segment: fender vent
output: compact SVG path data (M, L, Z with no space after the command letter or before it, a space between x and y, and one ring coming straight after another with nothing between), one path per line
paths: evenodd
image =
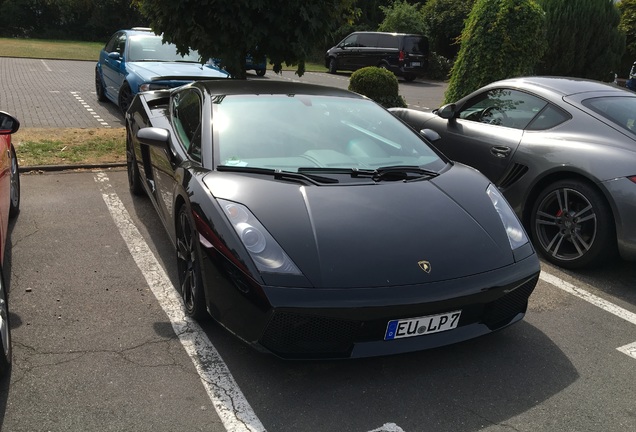
M523 177L528 170L527 166L520 164L516 163L511 166L500 180L498 185L500 189L505 190Z

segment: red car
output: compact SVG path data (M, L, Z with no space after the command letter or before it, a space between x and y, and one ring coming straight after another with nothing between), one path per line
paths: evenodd
M19 213L20 195L20 187L17 156L11 141L11 135L19 129L20 123L15 117L0 111L0 340L0 376L4 375L10 367L11 361L11 345L6 286L3 272L5 253L5 244L7 239L8 225L9 218L15 217Z

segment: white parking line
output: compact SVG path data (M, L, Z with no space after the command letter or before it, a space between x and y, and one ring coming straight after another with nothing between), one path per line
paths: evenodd
M629 344L618 348L616 349L631 357L636 359L636 342Z
M99 115L95 113L94 109L92 109L90 105L87 103L85 101L82 97L79 92L75 91L71 91L70 93L74 96L77 101L86 109L88 113L92 115L100 124L106 128L110 128L111 126Z
M540 279L552 285L586 301L632 324L636 325L636 314L618 306L602 298L588 292L542 270ZM636 342L618 348L616 349L636 359Z
M52 72L52 70L47 64L44 60L41 60L41 62L45 68L47 72Z
M264 432L265 428L257 417L216 349L198 324L186 316L183 310L182 302L164 270L144 240L118 196L113 190L108 177L105 172L99 172L94 177L100 189L103 198L132 256L162 308L170 320L174 330L191 359L210 398L226 430L233 432Z
M393 423L386 423L388 424L384 424L381 428L375 429L369 432L406 432L401 428Z

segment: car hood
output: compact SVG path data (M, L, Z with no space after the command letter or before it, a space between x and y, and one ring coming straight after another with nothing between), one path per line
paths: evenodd
M411 285L465 277L510 265L514 262L509 242L501 221L486 193L488 181L473 169L458 165L433 180L352 185L305 186L261 177L216 172L207 176L204 180L214 197L235 201L247 206L278 242L313 286L340 288Z
M128 72L134 73L141 77L144 81L149 81L158 77L169 77L174 80L176 77L193 78L225 78L230 75L226 72L208 65L204 65L197 63L173 62L128 62L126 65Z

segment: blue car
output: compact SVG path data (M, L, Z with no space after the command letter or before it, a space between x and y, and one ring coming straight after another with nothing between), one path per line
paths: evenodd
M162 42L162 37L145 28L135 28L116 32L101 51L95 72L95 82L98 101L111 101L117 104L124 114L136 93L143 91L156 90L177 87L200 79L230 78L229 73L213 65L201 63L199 54L194 50L185 56L178 54L175 45Z

